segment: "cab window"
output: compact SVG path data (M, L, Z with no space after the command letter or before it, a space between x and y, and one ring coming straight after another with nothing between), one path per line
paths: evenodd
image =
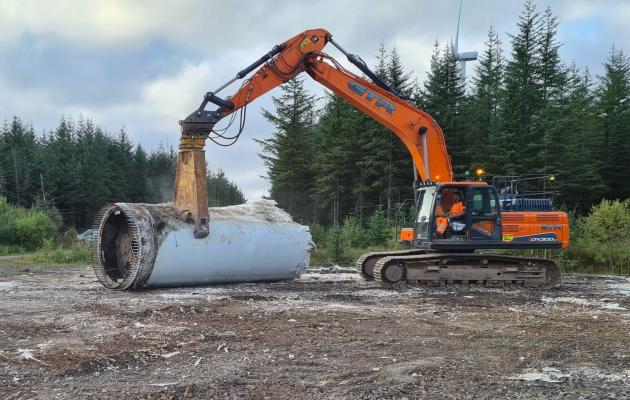
M472 216L492 216L496 215L497 211L497 201L494 192L489 188L474 188L472 191L472 203L470 207Z

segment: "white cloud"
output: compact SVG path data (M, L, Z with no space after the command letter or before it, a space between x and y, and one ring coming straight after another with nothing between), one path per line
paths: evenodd
M591 16L597 13L608 5L610 5L610 2L603 0L598 1L596 0L575 0L560 4L561 11L564 19L565 20L579 19Z
M0 0L0 113L0 119L16 115L33 123L38 131L54 128L61 115L86 115L111 133L124 125L133 140L150 149L155 149L160 141L176 146L179 136L178 122L197 107L204 92L215 88L276 44L306 29L327 28L347 50L361 55L368 64L373 64L379 43L383 42L387 48L397 47L406 70L422 81L429 66L433 43L437 38L442 44L450 40L455 31L458 0L439 2L427 0L368 0L360 1L326 0L316 1L258 0L254 1L138 0L74 1ZM184 49L181 54L193 54L190 59L182 59L170 72L138 82L134 97L121 97L118 103L98 107L83 103L70 93L62 98L71 100L61 104L50 87L24 87L2 75L2 66L11 64L11 49L24 44L20 39L26 36L36 37L38 46L46 47L49 43L80 49L119 51L126 57L134 57L135 50L155 41L168 42L167 49ZM630 4L619 1L557 1L537 0L539 11L550 4L560 21L561 38L564 21L575 30L565 37L570 41L560 51L575 58L579 65L589 65L594 73L612 42L628 52ZM260 108L272 109L271 93L260 98L249 109L247 126L242 138L235 146L226 149L207 143L207 158L211 168L220 168L243 189L248 198L255 199L266 193L267 182L260 178L265 169L256 154L260 149L250 138L265 138L274 130L259 113ZM510 45L505 32L514 32L517 18L522 9L522 1L470 0L464 2L460 49L483 51L488 26L493 22L507 49ZM595 36L592 41L585 41L579 23L596 17L605 28L590 34ZM308 89L321 96L324 90L306 77ZM116 76L103 91L117 92ZM338 52L331 47L326 50L347 65ZM157 54L149 61L158 62L162 54ZM46 74L46 65L40 65L41 74ZM474 62L467 71L473 72ZM79 64L81 60L67 60Z
M56 35L77 43L84 43L90 45L108 43L118 43L123 39L144 34L149 31L154 22L148 24L139 20L140 10L138 3L113 0L101 2L78 2L66 1L44 2L33 0L14 1L10 0L1 0L0 5L0 32L1 44L10 45L21 35L25 33L48 35ZM152 21L151 17L146 21Z
M405 66L405 70L409 71L413 71L413 75L421 82L423 81L426 75L426 72L430 70L430 61L433 50L433 42L429 40L419 41L417 39L407 36L394 38L393 44L398 50L401 60L404 60Z

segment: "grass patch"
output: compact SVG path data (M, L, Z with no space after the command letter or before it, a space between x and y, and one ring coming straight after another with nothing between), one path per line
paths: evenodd
M25 260L35 263L46 264L60 264L83 265L89 264L91 261L91 252L89 246L81 244L75 244L67 247L62 246L52 247L49 246L38 250L31 256L26 258Z
M5 244L0 244L0 256L18 255L26 253L26 250L22 247L17 245Z
M358 257L365 253L371 252L382 251L402 250L404 248L396 243L391 243L387 245L363 247L353 247L343 248L340 255L339 251L333 247L327 246L325 245L317 248L317 251L311 252L310 265L314 267L319 267L335 265L348 266L355 266L355 262Z

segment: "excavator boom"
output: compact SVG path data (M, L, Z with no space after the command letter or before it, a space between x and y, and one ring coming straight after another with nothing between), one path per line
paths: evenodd
M214 127L220 120L244 108L254 100L302 72L308 73L311 77L390 130L405 144L414 162L414 172L421 183L451 181L454 177L442 131L432 117L401 97L375 74L367 66L358 56L350 54L332 40L332 35L323 28L305 31L278 45L258 60L238 73L234 78L213 92L206 93L200 106L184 120L180 122L182 129L174 198L175 207L187 213L197 222L197 236L202 237L207 233L207 221L205 195L205 162L203 149L207 138L212 138ZM369 81L344 69L336 60L321 51L329 41L345 54L352 63L373 80ZM253 75L242 84L238 91L226 98L218 97L217 92L254 71ZM218 106L216 110L205 110L208 103Z
M211 136L215 123L246 106L257 98L294 77L302 72L307 72L311 77L390 130L405 144L412 157L421 181L439 182L453 180L453 173L443 134L439 126L431 116L401 97L370 69L358 56L348 53L332 39L332 35L324 29L306 30L283 43L274 47L270 52L242 71L216 91L207 93L198 109L181 122L182 130L182 137L206 137ZM373 80L371 82L344 69L335 59L321 51L327 43L331 43L344 53L351 62ZM256 69L259 68L234 94L224 99L217 96L217 92ZM212 103L220 107L213 111L204 110L208 103Z

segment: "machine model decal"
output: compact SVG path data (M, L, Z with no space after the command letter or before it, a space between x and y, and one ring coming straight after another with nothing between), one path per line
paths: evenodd
M552 232L547 232L549 233L545 233L530 235L519 236L513 237L513 241L517 241L521 242L523 241L538 242L555 242L559 240L557 234Z
M553 237L534 237L536 236L530 238L531 241L557 241L557 238Z
M381 107L389 114L393 114L396 108L396 106L378 94L356 82L350 81L348 84L349 89L350 89L356 94L360 96L367 94L364 98L371 103L374 98L378 100L373 104L377 107Z

